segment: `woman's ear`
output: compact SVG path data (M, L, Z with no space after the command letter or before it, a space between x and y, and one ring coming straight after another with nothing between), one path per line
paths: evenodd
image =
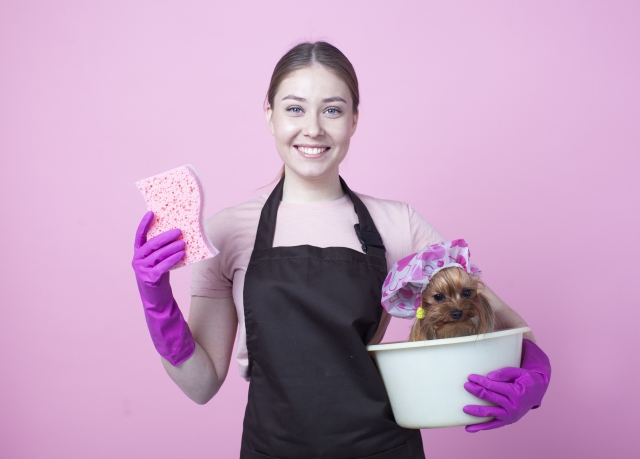
M272 135L275 135L272 116L273 118L273 111L270 105L268 104L265 109L265 115L268 126L269 129Z
M353 114L353 121L351 129L351 135L352 137L355 133L357 126L359 116L359 112L357 112Z

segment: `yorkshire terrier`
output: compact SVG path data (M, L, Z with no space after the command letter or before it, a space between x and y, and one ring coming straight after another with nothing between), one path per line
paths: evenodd
M480 291L483 286L477 277L471 275L459 267L449 267L438 271L430 280L421 297L421 306L417 311L416 318L410 333L409 341L417 341L458 337L488 333L494 331L495 321L495 316L488 300Z

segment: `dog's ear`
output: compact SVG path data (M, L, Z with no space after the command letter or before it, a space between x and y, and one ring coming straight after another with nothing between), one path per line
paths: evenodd
M495 326L495 315L487 297L481 293L478 293L478 297L480 300L480 306L478 311L478 315L477 334L489 333L493 331Z

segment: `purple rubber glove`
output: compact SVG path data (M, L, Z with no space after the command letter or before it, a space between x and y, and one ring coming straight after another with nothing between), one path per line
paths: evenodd
M482 430L494 429L516 422L530 410L539 407L549 384L551 373L550 361L546 354L532 341L524 338L522 350L521 368L507 367L489 373L486 377L473 374L468 377L469 382L465 383L464 387L468 392L481 399L499 405L494 406L467 405L462 409L466 413L474 416L485 417L494 417L495 419L484 423L466 426L466 431L473 433Z
M147 233L154 217L153 212L146 212L137 230L134 246L134 254L132 263L144 309L146 321L155 347L159 354L169 361L174 366L178 366L190 357L195 350L195 342L189 329L172 294L169 278L169 269L185 255L184 249L185 245L184 240L175 240L182 232L178 229L169 230L147 241Z

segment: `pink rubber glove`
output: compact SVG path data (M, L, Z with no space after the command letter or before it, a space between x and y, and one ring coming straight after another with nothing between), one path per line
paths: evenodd
M466 426L466 431L473 433L482 430L494 429L516 422L530 410L539 407L549 384L551 373L550 361L546 354L532 341L524 338L522 351L521 368L508 367L491 372L486 377L473 374L468 377L469 382L465 383L464 387L468 392L481 399L499 405L494 406L467 405L462 409L466 413L474 416L485 417L494 417L495 419L484 423Z
M168 269L184 257L184 240L175 240L182 232L178 229L169 230L147 241L147 233L154 217L153 212L146 212L137 230L134 246L134 254L132 263L144 309L146 321L155 347L159 354L169 361L174 366L178 366L190 357L195 350L195 342L189 329L172 294Z

